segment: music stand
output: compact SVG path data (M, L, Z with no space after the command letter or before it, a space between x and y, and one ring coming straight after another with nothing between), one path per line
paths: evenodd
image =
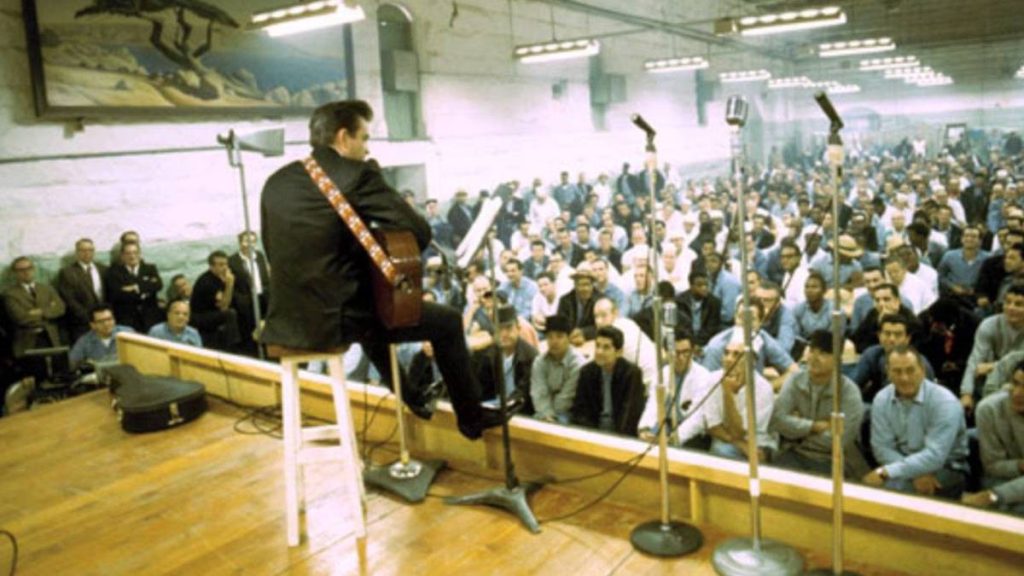
M540 533L540 527L529 505L528 496L542 487L542 483L536 482L521 483L516 476L512 459L507 409L507 391L502 379L501 355L496 353L493 368L498 389L502 424L502 437L504 460L505 483L501 486L468 495L445 498L445 503L455 505L469 505L480 504L503 509L518 516L524 525L533 533ZM503 204L500 198L493 197L485 201L474 223L455 253L458 259L457 265L461 269L465 269L480 249ZM489 273L492 286L496 289L497 285L495 275L495 258L491 241L487 243L486 249L489 261ZM498 306L496 301L492 309L492 324L497 332L499 324L497 317Z
M233 128L225 135L217 135L217 142L227 148L230 167L238 168L240 181L244 222L244 231L247 238L252 235L249 213L246 181L241 151L252 151L261 153L265 157L283 156L284 152L284 127L279 125L274 127L243 133L236 133ZM261 314L258 296L255 292L256 275L260 273L256 264L256 246L252 246L253 253L252 258L245 258L248 264L251 281L252 302L254 323L255 328L259 329L261 321ZM256 341L259 359L264 359L263 347Z

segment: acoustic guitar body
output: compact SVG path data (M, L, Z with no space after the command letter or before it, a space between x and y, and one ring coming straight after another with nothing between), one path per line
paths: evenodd
M419 247L414 236L411 232L399 230L374 230L373 234L382 248L389 256L403 282L397 288L388 281L376 266L371 266L371 278L377 316L386 328L391 329L410 327L419 325L422 311L422 271Z

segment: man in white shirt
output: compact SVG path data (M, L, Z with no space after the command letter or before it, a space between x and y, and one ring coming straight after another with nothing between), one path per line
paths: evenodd
M554 277L550 272L543 272L538 276L537 283L537 292L533 299L531 310L531 317L534 327L540 332L546 331L546 320L549 316L553 316L557 313L559 300L559 296L556 289Z
M749 447L747 439L749 431L746 397L747 372L743 364L743 354L744 346L742 338L734 338L727 346L724 356L723 369L711 372L711 382L722 381L722 385L708 400L704 408L705 425L712 440L710 453L732 459L743 460L747 458ZM771 452L777 449L777 436L769 430L774 404L774 393L771 383L755 372L755 395L756 441L759 459L763 462Z
M918 315L930 306L934 301L932 291L917 277L907 273L906 266L902 258L898 256L891 256L886 259L884 268L890 282L897 286L899 290L899 294L910 302L913 313Z
M785 291L785 303L792 308L804 301L804 288L808 275L807 266L803 263L801 251L794 240L786 239L781 242L779 253L779 260L783 273L781 285Z
M674 358L675 382L666 382L666 398L667 406L665 415L670 423L675 423L677 428L668 432L674 436L672 444L681 446L706 432L702 409L698 406L715 382L705 368L693 360L694 348L692 334L685 326L676 330ZM648 441L652 440L657 432L657 393L651 392L639 425L640 438Z

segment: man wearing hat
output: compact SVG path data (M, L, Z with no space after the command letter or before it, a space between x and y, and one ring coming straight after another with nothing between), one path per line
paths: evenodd
M645 392L640 371L637 367L621 357L623 338L621 331L611 325L596 330L594 360L581 368L577 391L571 411L571 422L576 425L629 436L636 436L639 420L645 407Z
M826 279L830 287L833 280L833 254L838 253L840 264L840 286L852 290L861 282L862 269L859 260L864 253L854 237L846 234L841 234L838 239L838 243L833 240L829 244L832 249L832 253L823 253L813 261L810 268L820 272Z
M533 405L535 418L550 422L569 423L570 413L576 394L580 370L586 360L569 343L570 323L566 317L558 315L546 317L545 326L545 340L547 344L547 352L535 358L532 366L529 390Z
M595 290L593 273L589 263L582 262L571 276L575 287L560 298L557 314L566 317L571 325L570 340L576 346L582 345L583 341L593 339L595 334L594 305L598 295Z
M486 404L497 404L500 400L498 383L504 384L509 405L513 410L526 415L532 415L534 411L530 391L531 368L538 351L520 338L519 323L515 308L511 306L500 306L497 313L498 319L497 342L473 353L473 366ZM496 374L496 364L500 364L500 374Z
M808 339L809 352L806 366L788 378L775 402L770 429L780 434L782 441L779 455L772 462L778 466L802 471L826 474L831 473L832 441L830 420L834 398L831 379L837 359L833 353L831 331L819 330L812 333ZM854 443L860 431L864 408L860 390L852 380L843 375L840 393L841 408L845 418L843 441L844 452L850 454L857 449ZM850 465L864 459L855 455L847 460ZM867 471L866 467L851 475L858 478Z

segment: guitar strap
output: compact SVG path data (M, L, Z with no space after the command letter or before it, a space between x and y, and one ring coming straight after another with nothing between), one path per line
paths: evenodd
M403 275L399 273L389 256L380 245L371 233L366 225L331 179L323 170L314 157L310 156L302 161L306 171L315 184L356 238L365 249L376 266L391 285L397 287L404 281Z

